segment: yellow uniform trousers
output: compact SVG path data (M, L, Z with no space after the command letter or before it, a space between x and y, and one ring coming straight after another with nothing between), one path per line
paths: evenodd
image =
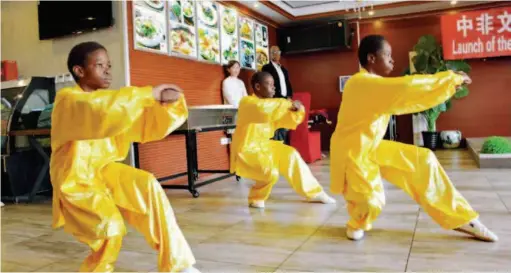
M87 226L89 217L100 218L103 225L125 230L123 218L138 231L142 233L151 247L159 251L158 266L161 272L171 272L189 267L196 263L189 246L176 222L173 211L166 195L158 181L149 173L118 163L109 163L101 172L104 184L100 184L81 189L74 194L81 195L94 195L91 201L95 203L95 207L103 209L99 211L82 211L79 207L69 206L63 212L67 222L73 222L79 226ZM122 245L122 234L110 237L96 238L85 235L75 234L78 240L89 245L93 252L86 258L79 271L86 272L110 272L114 270L114 265ZM69 198L73 193L68 193L65 195ZM66 197L61 201L66 204Z
M427 149L405 144L383 140L379 145L371 162L365 166L370 166L369 172L363 170L355 165L349 166L346 171L346 178L347 182L344 195L348 205L348 211L351 217L348 224L351 228L369 230L372 226L373 221L377 218L385 204L385 196L381 177L403 190L422 207L429 216L442 227L448 229L453 229L465 224L478 217L478 215L464 198L455 188L442 168L433 152Z
M272 158L274 159L274 163L278 168L279 174L283 176L288 181L291 186L298 194L307 198L313 198L324 190L313 175L308 166L297 151L292 147L276 141L271 141ZM250 189L249 200L250 202L258 200L267 200L274 185L278 180L278 176L277 179L269 180L257 180L254 186Z

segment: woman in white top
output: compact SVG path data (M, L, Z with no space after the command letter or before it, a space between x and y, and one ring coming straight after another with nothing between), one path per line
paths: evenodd
M238 78L240 71L240 65L238 61L232 60L225 66L225 72L227 77L223 80L222 85L222 91L224 102L224 104L228 104L238 108L240 100L244 97L248 95L244 82Z

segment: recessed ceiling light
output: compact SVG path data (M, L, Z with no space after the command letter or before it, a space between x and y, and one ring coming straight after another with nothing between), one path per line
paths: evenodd
M449 3L451 3L451 5L456 5L458 1L457 0L453 0Z
M368 13L369 16L373 16L375 12L372 10L371 9Z
M256 2L256 4L255 2L253 6L256 8L260 5Z

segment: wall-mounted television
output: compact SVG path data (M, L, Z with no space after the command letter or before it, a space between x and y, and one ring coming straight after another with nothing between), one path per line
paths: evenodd
M112 1L38 1L39 40L44 40L88 32L113 26L114 23Z

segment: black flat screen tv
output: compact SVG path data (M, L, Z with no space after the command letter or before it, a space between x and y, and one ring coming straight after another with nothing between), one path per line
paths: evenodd
M113 15L112 1L38 1L39 40L44 40L88 32L113 26L114 22Z

